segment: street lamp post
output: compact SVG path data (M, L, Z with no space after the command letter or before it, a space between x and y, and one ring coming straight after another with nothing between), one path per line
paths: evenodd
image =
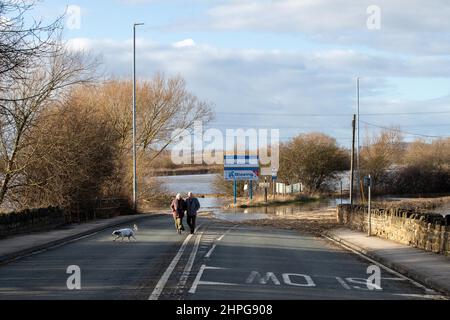
M361 184L360 163L360 79L361 78L357 77L357 196L359 197L358 202L359 203L361 196Z
M137 137L136 130L136 27L144 24L142 23L135 23L133 26L133 208L135 212L137 209L137 194L138 190L137 183L137 156L136 135Z

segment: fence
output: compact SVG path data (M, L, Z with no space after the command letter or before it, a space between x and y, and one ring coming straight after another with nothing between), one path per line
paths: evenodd
M277 183L276 186L276 193L279 194L284 194L282 195L299 193L303 192L303 185L300 183L295 184L291 185L287 185L283 183Z
M66 224L65 214L63 210L59 208L50 207L48 208L34 209L17 212L14 212L6 214L0 214L0 238L2 238L18 234L50 230L57 228Z

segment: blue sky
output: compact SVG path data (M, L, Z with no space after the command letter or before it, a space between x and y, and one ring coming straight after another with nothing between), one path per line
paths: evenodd
M77 5L82 12L80 30L66 29L64 36L73 48L91 51L102 56L107 73L117 77L131 77L131 27L134 22L143 22L147 25L138 29L138 62L140 78L149 78L156 72L183 76L194 94L213 103L217 112L216 121L210 125L220 128L251 127L262 126L281 129L281 137L287 138L302 132L323 131L336 137L341 144L349 146L351 115L355 110L355 76L361 76L361 99L362 121L381 126L395 125L408 132L436 136L450 136L450 2L443 0L433 0L425 2L418 0L341 0L284 0L198 1L158 0L70 1L42 0L35 13L49 19L64 11L67 5ZM379 29L370 30L366 22L371 16L367 9L376 2L380 12ZM368 126L366 130L376 132L378 127ZM418 136L405 134L406 141Z

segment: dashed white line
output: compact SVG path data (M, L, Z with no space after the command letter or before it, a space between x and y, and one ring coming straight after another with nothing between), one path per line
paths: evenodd
M227 235L234 229L238 227L237 225L227 230L222 236L217 239L217 241L222 241L226 235Z
M214 244L212 248L210 250L205 256L206 259L207 257L207 259L211 257L212 253L213 253L217 246L217 244Z

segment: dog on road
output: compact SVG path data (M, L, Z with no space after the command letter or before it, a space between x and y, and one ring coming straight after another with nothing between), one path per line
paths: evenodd
M112 234L115 238L114 237L114 242L120 238L123 242L124 238L128 238L128 239L130 242L132 237L135 241L136 240L135 236L138 230L138 226L136 225L134 225L133 229L130 228L117 230L112 233Z

